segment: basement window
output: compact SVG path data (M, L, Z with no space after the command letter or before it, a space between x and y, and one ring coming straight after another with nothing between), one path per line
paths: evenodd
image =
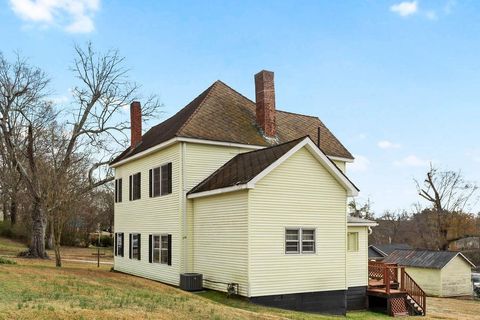
M286 228L285 231L285 254L310 254L316 252L315 237L315 229L311 228Z
M358 232L350 232L348 233L347 246L347 250L350 252L356 252L359 250L358 237Z

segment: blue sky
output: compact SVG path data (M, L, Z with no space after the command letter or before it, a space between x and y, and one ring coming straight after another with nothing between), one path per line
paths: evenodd
M418 200L413 179L423 177L430 161L442 168L462 171L469 180L480 182L480 140L480 4L476 1L401 1L352 0L348 1L151 1L53 0L46 1L12 0L0 3L0 34L2 41L1 51L11 57L16 50L45 70L53 78L52 87L59 101L68 101L68 91L75 83L68 68L73 59L73 44L91 41L99 49L118 48L125 57L133 79L143 85L144 93L157 93L165 105L165 117L174 113L219 78L251 99L254 95L253 75L261 69L274 70L276 78L277 109L319 116L357 158L356 164L349 166L349 175L361 189L360 201L370 197L378 215L386 209L408 208Z

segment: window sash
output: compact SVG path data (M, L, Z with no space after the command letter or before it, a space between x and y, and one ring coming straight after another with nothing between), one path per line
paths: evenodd
M140 234L132 234L132 241L131 245L132 255L132 259L140 260Z
M172 163L169 163L149 170L151 175L150 182L150 186L151 192L150 197L156 197L171 194L172 192L172 172L171 174L172 167Z
M316 229L308 228L286 228L285 231L285 254L307 254L316 253Z
M123 251L124 246L123 239L123 233L117 233L116 236L116 255L118 256L122 256L123 258L124 249Z
M158 235L153 235L152 246L152 262L155 263L160 263L160 236Z
M160 263L163 264L168 264L168 252L169 248L168 243L168 235L162 235L161 238L160 261Z
M141 199L141 174L139 171L138 173L131 175L129 181L130 179L130 187L129 185L130 193L130 200L136 200Z

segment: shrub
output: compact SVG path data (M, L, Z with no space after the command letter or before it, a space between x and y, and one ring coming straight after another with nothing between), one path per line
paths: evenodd
M101 245L99 246L102 247L110 247L114 245L114 241L113 237L106 235L104 235L100 237L100 245L98 239L99 238L92 238L91 240L91 244L95 246Z
M0 264L2 264L15 265L16 263L15 261L7 259L6 258L0 257Z

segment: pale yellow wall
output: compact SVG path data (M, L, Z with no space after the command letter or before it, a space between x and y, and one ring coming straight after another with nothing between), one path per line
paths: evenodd
M404 269L413 279L425 292L429 296L441 296L441 276L440 269L408 267Z
M176 144L163 150L123 165L115 169L115 177L123 179L122 187L123 191L123 203L115 203L115 214L114 218L115 232L124 232L125 246L124 257L115 257L113 266L116 270L168 283L178 286L182 255L181 246L181 202L180 183L181 179L180 160L180 145ZM159 166L172 161L172 194L153 198L149 198L148 177L149 169ZM172 234L172 266L149 263L148 235L166 233ZM136 173L141 171L141 199L129 202L129 175ZM141 261L129 259L129 233L141 233Z
M195 238L193 250L194 254L194 271L203 274L205 287L222 291L226 291L228 286L224 283L238 283L240 295L248 296L248 191L238 191L224 194L194 199L193 203L194 213L194 232ZM223 283L214 283L207 280L210 280Z
M251 151L251 149L223 146L210 145L194 143L185 143L185 148L184 152L185 156L185 162L186 192L187 192L210 175L233 157L240 153ZM188 271L192 271L193 261L193 242L195 236L193 232L193 200L187 200L187 210L188 232L187 238L188 246Z
M337 166L343 173L346 173L346 162L337 160L333 160L333 161Z
M368 286L368 227L348 227L348 232L358 232L358 251L347 251L347 281L348 287L364 286Z
M256 184L255 188L250 190L250 219L249 223L250 243L250 296L256 296L346 289L346 191L339 184L306 149L302 148ZM285 227L316 227L316 254L284 254Z
M471 280L471 265L467 263L464 259L458 256L453 259L443 268L441 272L442 286L442 296L448 297L449 296L461 296L472 295L473 288Z

